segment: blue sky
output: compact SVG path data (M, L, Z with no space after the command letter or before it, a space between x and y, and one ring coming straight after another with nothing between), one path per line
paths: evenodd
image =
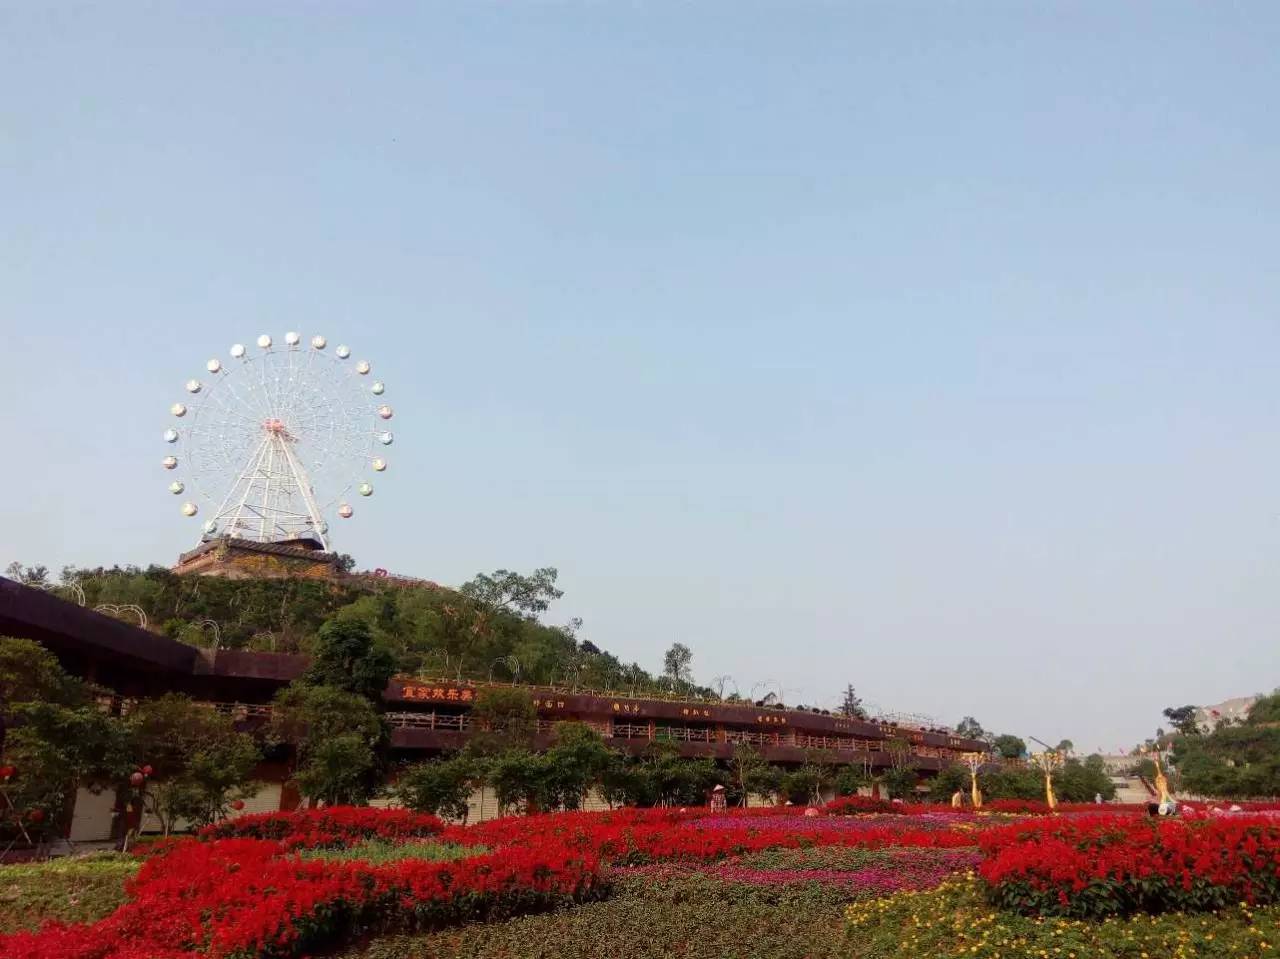
M558 565L567 594L551 619L582 615L591 640L654 668L673 640L692 646L697 676L780 681L791 701L829 703L847 681L875 704L955 720L969 712L993 729L1110 748L1150 734L1166 704L1211 702L1280 685L1278 414L1280 194L1280 9L1273 4L575 3L382 5L376 17L351 4L26 4L0 3L0 427L11 462L1 475L0 562L168 563L197 536L164 489L164 412L205 359L262 332L322 332L372 358L398 411L392 473L336 542L361 562L457 584L480 570Z

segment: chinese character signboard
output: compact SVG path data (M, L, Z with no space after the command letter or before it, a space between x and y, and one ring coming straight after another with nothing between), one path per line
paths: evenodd
M474 699L474 690L467 688L462 688L432 685L405 684L402 690L402 697L406 700L470 704Z

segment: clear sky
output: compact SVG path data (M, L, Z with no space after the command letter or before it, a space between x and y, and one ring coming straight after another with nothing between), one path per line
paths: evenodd
M730 673L742 690L777 679L789 701L830 704L846 681L877 705L1108 749L1150 734L1167 704L1207 703L1280 685L1280 463L1276 434L1280 317L1280 4L1258 3L550 3L377 5L206 3L39 4L5 0L0 5L0 504L0 562L168 564L198 536L164 488L166 409L207 358L262 332L323 332L371 357L398 411L392 473L336 539L362 563L454 583L489 569L557 565L567 594L550 618L584 617L587 638L656 669L672 640L691 645L698 678Z

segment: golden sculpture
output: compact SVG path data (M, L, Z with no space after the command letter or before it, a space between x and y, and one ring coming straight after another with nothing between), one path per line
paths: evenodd
M1172 802L1168 781L1161 764L1161 754L1159 748L1153 750L1151 754L1154 766L1154 781L1157 791L1160 804L1166 805Z
M1050 812L1056 812L1058 803L1052 785L1052 772L1063 764L1063 756L1058 752L1051 750L1046 750L1032 757L1032 761L1044 772L1046 803Z
M971 752L964 754L961 758L969 770L971 782L971 797L973 809L978 809L982 807L983 798L977 782L977 772L986 759L984 753Z

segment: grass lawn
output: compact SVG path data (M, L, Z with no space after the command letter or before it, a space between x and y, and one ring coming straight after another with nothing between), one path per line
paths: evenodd
M89 922L111 914L124 900L124 882L137 871L139 863L134 857L106 853L41 863L0 866L0 933L37 928L47 920L54 919L67 922Z

